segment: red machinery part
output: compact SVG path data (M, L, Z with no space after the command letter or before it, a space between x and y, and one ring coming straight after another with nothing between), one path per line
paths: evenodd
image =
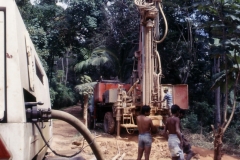
M180 106L180 108L185 109L189 109L188 98L188 85L184 84L180 84L178 85L174 85L173 88L173 100L174 104L176 104Z
M0 137L0 159L2 159L6 160L11 159L11 155L4 142L1 136Z
M127 92L131 86L130 84L112 83L102 83L100 82L96 84L94 91L94 102L96 102L94 103L103 102L103 98L102 96L103 94L106 90L118 88L118 86L119 84L124 86L123 87Z

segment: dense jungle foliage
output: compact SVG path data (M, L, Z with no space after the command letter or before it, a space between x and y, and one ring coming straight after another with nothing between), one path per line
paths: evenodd
M49 78L49 82L51 89L51 97L53 108L57 109L71 105L81 100L83 94L87 94L92 87L85 83L92 84L98 80L101 75L103 79L119 78L122 82L128 82L132 73L133 55L138 46L139 26L139 14L133 0L38 0L34 5L30 3L30 0L16 0L19 9ZM234 145L240 150L240 108L239 104L240 96L239 73L240 55L240 0L163 0L164 11L169 25L169 31L166 40L158 46L158 50L161 57L162 68L164 76L161 83L175 84L179 84L183 83L188 84L189 92L189 110L186 117L183 122L183 126L195 133L207 134L212 131L210 124L218 125L232 119L229 123L223 141ZM160 33L164 32L163 18L160 21Z

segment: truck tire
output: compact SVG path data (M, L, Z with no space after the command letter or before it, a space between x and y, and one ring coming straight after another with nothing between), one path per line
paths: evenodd
M115 122L113 116L114 115L110 112L106 112L104 118L104 131L109 134L113 134L115 130Z

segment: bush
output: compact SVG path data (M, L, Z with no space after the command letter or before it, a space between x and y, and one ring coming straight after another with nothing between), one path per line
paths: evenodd
M55 91L57 92L53 107L54 108L58 109L61 108L66 107L72 105L75 101L75 97L74 93L72 89L60 83L57 83L57 87Z
M238 121L239 122L234 124L236 125L229 126L226 131L223 138L223 141L227 143L228 144L235 145L239 147L240 147L240 135L239 126L240 122Z
M58 109L72 105L75 101L75 94L73 89L69 87L64 85L63 83L56 81L56 79L54 78L52 78L51 85L50 93L51 99L52 104L54 109Z
M53 105L53 104L55 100L56 96L58 93L54 91L54 89L50 87L50 91L49 89L50 93L51 105L52 107Z
M197 115L193 113L191 113L187 115L186 114L185 118L182 119L181 123L183 128L187 128L188 129L193 133L195 133L200 130L200 126L198 120Z

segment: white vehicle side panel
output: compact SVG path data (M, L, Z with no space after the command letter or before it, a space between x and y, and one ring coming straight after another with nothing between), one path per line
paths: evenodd
M4 60L5 55L4 53L5 51L4 47L5 49L4 42L5 44L4 39L4 29L5 31L4 24L5 26L4 17L4 12L2 11L0 11L0 119L3 119L5 108L5 93L4 76L4 69L5 71Z
M43 147L44 146L44 142L43 142L40 134L35 126L33 129L33 124L29 123L2 123L0 127L0 133L6 144L12 155L13 160L30 160L35 156L36 152L40 151ZM42 131L49 129L49 122L44 124L46 128L43 130L42 128ZM45 133L45 138L50 140L51 134L46 134L46 131ZM39 126L41 127L41 125L39 122Z
M5 108L4 104L7 104L7 122L0 123L0 134L3 138L3 139L11 153L14 160L30 160L38 154L45 145L36 127L31 123L26 121L26 110L23 90L26 90L30 95L36 99L36 102L40 101L45 104L37 107L46 109L51 108L48 80L31 40L25 26L14 0L0 0L0 8L6 8L6 53L2 51L3 46L1 16L0 12L0 72L4 70L2 61L4 61L4 54L6 54L6 73L7 73L6 82L7 101L5 102L3 98L5 93L2 91L4 75L0 74L0 120ZM27 53L27 48L31 48L32 72L32 86L34 86L34 90L30 90L30 86ZM45 128L41 128L46 140L50 140L52 136L52 127L48 125L50 122L45 122ZM41 73L41 82L36 73L36 64L38 64L38 68ZM40 127L41 123L39 123Z

